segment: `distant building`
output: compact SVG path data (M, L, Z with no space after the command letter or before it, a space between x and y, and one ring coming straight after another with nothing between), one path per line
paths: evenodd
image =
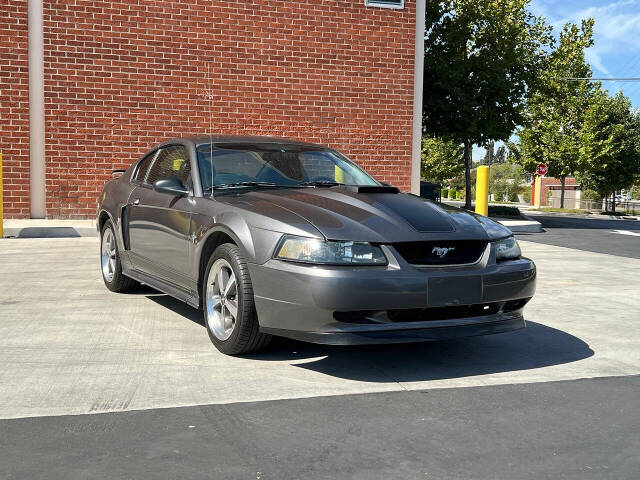
M531 206L544 207L548 206L558 208L560 207L561 189L561 179L552 177L535 177L532 185ZM574 177L567 177L565 180L565 208L580 208L580 198L581 190Z

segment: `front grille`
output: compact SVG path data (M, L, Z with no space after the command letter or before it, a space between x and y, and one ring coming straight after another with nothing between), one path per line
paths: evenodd
M371 311L360 311L334 312L333 316L337 321L355 324L400 323L461 319L496 314L501 312L506 313L515 311L524 307L531 298L525 298L503 302L493 302L469 305L465 305L416 309L402 309Z
M435 241L413 242L396 243L392 245L398 252L409 264L434 266L445 265L457 265L472 264L478 262L486 248L488 242L479 240L451 240L449 241Z

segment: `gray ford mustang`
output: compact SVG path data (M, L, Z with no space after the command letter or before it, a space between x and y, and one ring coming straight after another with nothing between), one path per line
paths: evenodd
M118 177L107 182L98 200L97 223L101 236L101 266L104 282L111 291L123 292L142 282L203 310L205 323L211 340L220 351L229 354L247 353L265 347L273 335L326 344L361 344L422 341L505 332L524 327L523 308L535 293L536 268L533 262L523 257L511 231L487 218L398 191L395 187L381 184L339 152L323 146L267 137L222 137L178 138L156 146Z

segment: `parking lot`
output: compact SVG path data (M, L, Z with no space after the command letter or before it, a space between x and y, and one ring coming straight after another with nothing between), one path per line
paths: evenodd
M188 470L193 478L342 478L400 478L542 478L563 472L563 478L629 478L640 469L638 437L640 375L640 248L627 242L623 256L547 243L541 234L519 237L523 251L538 265L538 293L526 309L527 329L513 333L428 344L364 347L327 347L282 340L264 353L236 358L221 355L210 343L198 311L144 286L132 294L113 294L104 287L98 266L98 238L0 239L0 419L0 478L120 478L118 467L124 465L121 478L167 478L167 472ZM603 225L594 243L620 240ZM606 446L596 441L605 434L610 440ZM624 241L640 243L639 237L627 236Z

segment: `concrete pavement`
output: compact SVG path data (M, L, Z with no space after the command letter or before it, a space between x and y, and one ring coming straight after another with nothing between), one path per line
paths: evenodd
M209 342L198 311L146 288L129 295L109 293L102 283L98 266L98 242L96 238L72 238L64 239L0 239L0 418L109 412L206 404L218 404L353 394L524 383L640 374L640 325L638 321L640 281L640 260L522 241L523 253L536 261L539 271L538 293L525 312L530 327L520 332L430 344L353 348L329 347L282 341L266 353L242 358L223 357ZM626 271L625 281L609 288L613 276Z
M525 220L516 220L500 218L492 218L492 220L496 221L509 228L512 232L517 233L539 233L543 232L543 228L540 222L524 215Z

